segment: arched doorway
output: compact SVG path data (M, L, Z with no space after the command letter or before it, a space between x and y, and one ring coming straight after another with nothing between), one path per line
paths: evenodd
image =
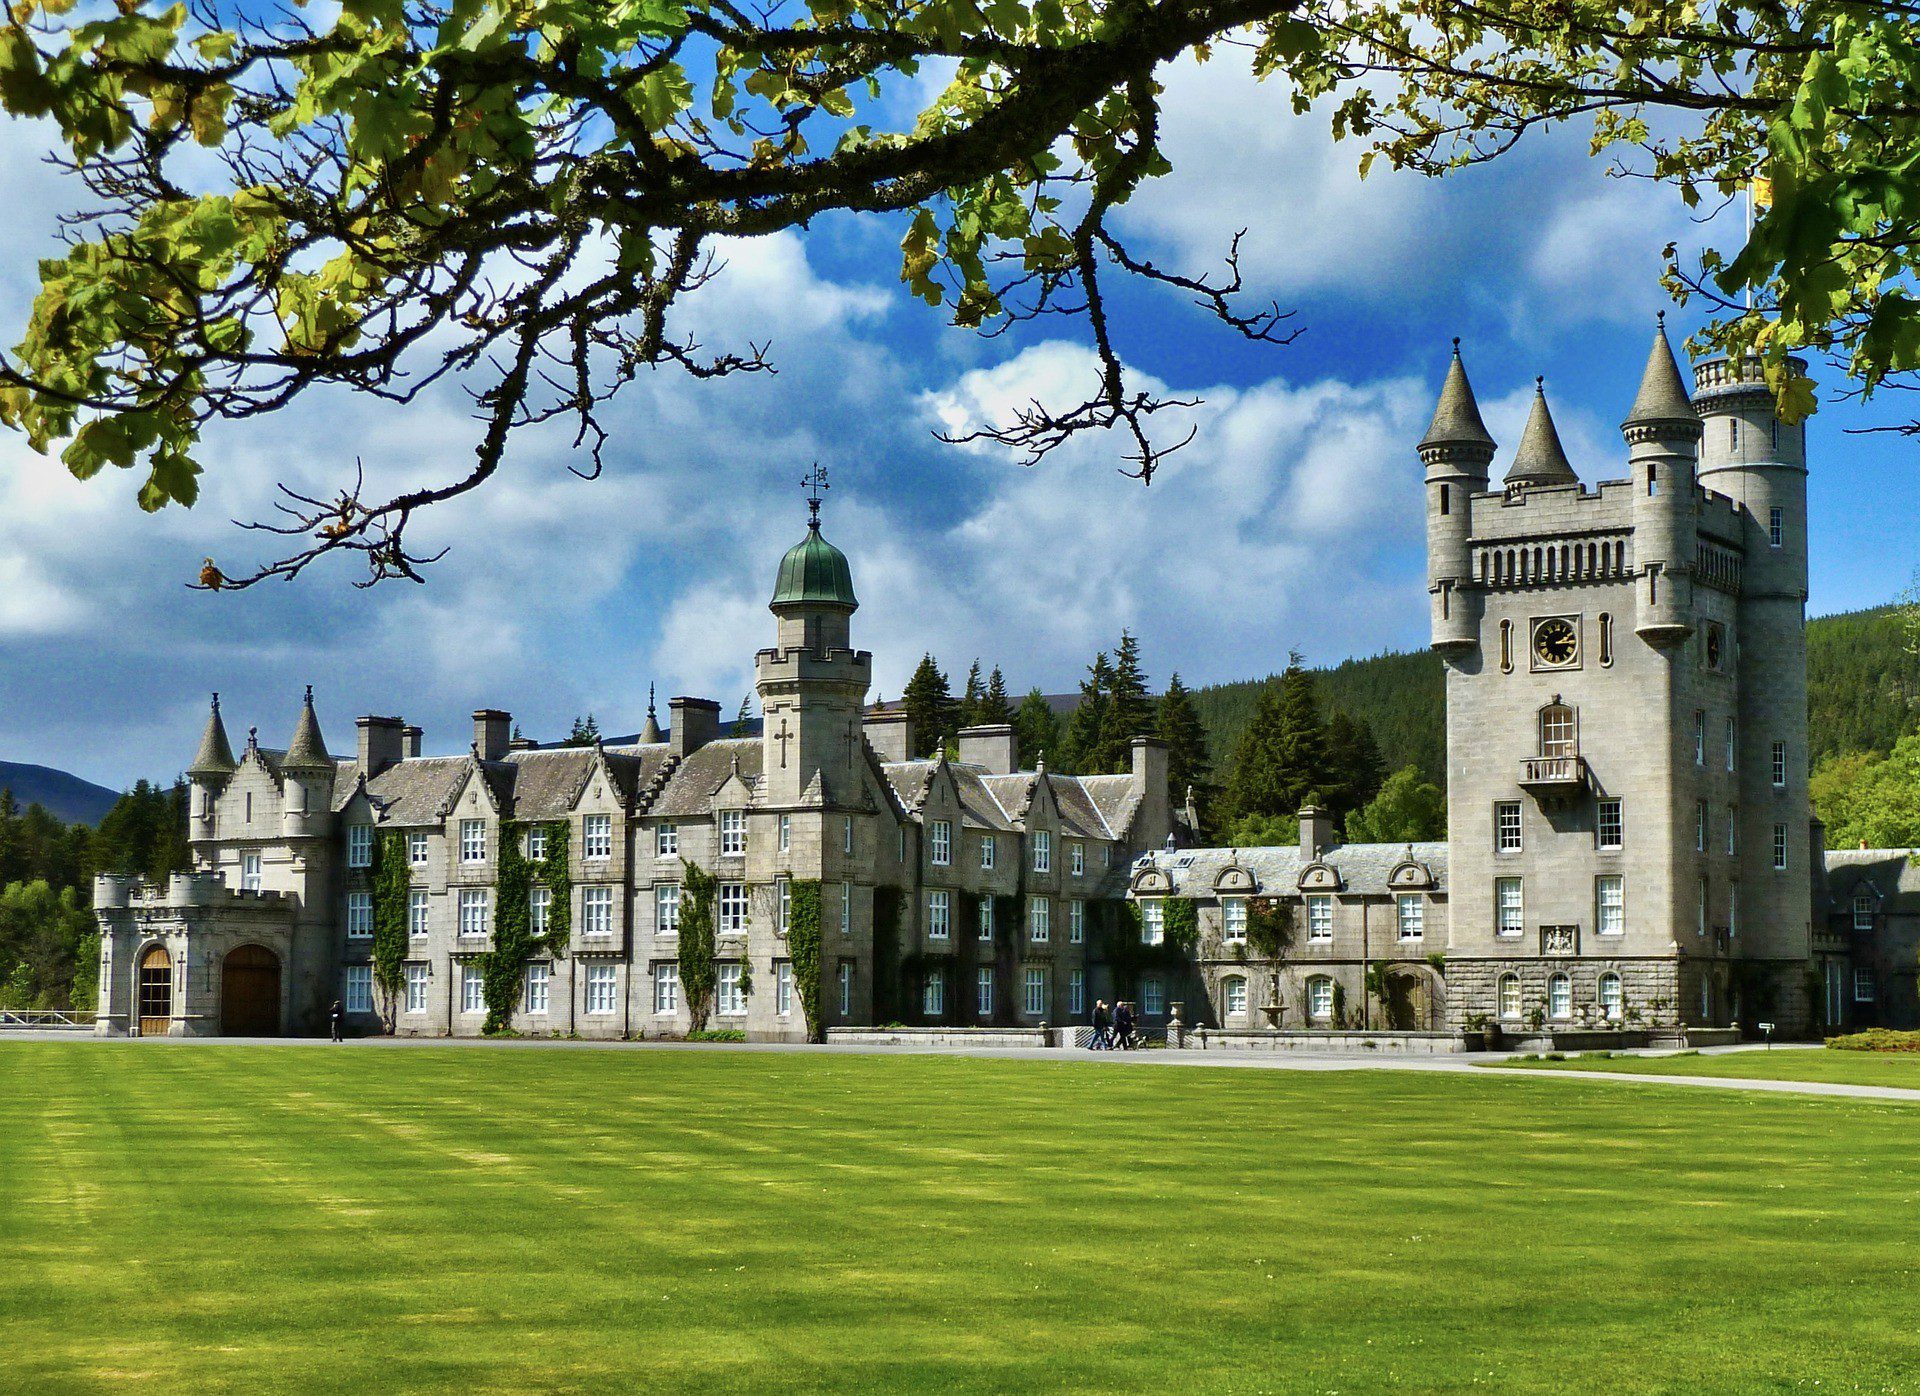
M143 953L138 964L138 996L139 1032L143 1036L168 1034L172 1022L172 981L170 956L162 945L152 945Z
M274 1036L280 1033L280 964L277 956L264 946L250 944L238 947L227 954L223 962L221 984L221 1033L228 1036Z

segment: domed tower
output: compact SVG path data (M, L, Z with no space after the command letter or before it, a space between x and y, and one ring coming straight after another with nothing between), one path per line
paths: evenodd
M1695 557L1695 486L1702 427L1665 333L1663 312L1659 317L1637 396L1620 429L1629 448L1636 585L1636 634L1661 650L1680 644L1693 633L1693 569Z
M212 695L210 712L193 762L186 771L192 790L192 824L189 838L211 837L214 832L215 807L219 794L237 768L220 710L218 692Z
M769 607L777 619L775 645L756 654L756 686L764 719L763 800L769 806L797 805L818 779L816 797L828 801L850 798L854 790L854 759L860 740L861 711L871 679L871 654L852 649L849 624L858 605L846 556L822 536L819 490L825 486L824 472L817 470L807 481L813 486L807 535L783 556Z
M1432 647L1446 654L1465 654L1478 645L1483 595L1472 572L1473 497L1487 490L1489 467L1497 446L1485 428L1455 340L1452 358L1430 427L1418 446L1427 479L1427 521Z
M294 735L280 763L284 798L282 821L283 836L290 839L321 836L327 832L335 765L326 750L313 702L312 687L308 684Z

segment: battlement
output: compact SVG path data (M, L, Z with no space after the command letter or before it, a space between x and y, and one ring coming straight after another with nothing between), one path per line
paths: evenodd
M223 872L203 871L173 874L163 883L128 874L98 874L94 882L94 904L97 911L120 910L155 912L173 912L191 909L232 908L258 909L292 905L293 897L286 892L235 889L228 886Z
M1696 401L1704 397L1709 401L1728 395L1770 391L1764 377L1759 356L1748 355L1737 361L1726 355L1698 361L1692 366ZM1797 375L1806 375L1808 366L1805 360L1797 356L1790 356L1787 362Z

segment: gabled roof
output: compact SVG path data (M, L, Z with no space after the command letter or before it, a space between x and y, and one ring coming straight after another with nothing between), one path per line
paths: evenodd
M709 814L711 797L731 778L737 765L740 776L750 784L757 784L763 765L764 743L758 738L727 738L709 742L689 755L674 769L649 809L650 814L677 817L703 816Z
M1067 833L1093 838L1107 839L1113 836L1099 810L1079 778L1054 776L1049 774L1048 782Z
M367 793L380 812L381 824L403 826L438 825L445 819L448 807L472 769L471 756L410 758L387 768L367 782ZM354 779L343 794L338 779L335 786L335 809L341 808L357 786L357 768L351 768Z
M1825 861L1828 914L1850 913L1853 896L1864 884L1878 899L1877 910L1893 914L1920 916L1920 858L1920 849L1829 849Z
M1079 776L1078 782L1098 810L1103 821L1116 838L1123 837L1130 827L1142 801L1142 797L1131 775Z

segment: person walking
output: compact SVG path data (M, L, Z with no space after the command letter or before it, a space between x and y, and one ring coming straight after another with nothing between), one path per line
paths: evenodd
M1126 1001L1117 1001L1114 1013L1115 1034L1122 1049L1131 1050L1135 1047L1134 1036L1134 1015L1130 1004Z
M343 1022L344 1014L341 1002L337 999L332 1003L329 1013L331 1032L331 1040L336 1043L343 1042Z
M1089 1050L1110 1050L1112 1045L1110 1035L1110 1012L1103 998L1096 1001L1091 1020L1092 1034L1089 1044Z

